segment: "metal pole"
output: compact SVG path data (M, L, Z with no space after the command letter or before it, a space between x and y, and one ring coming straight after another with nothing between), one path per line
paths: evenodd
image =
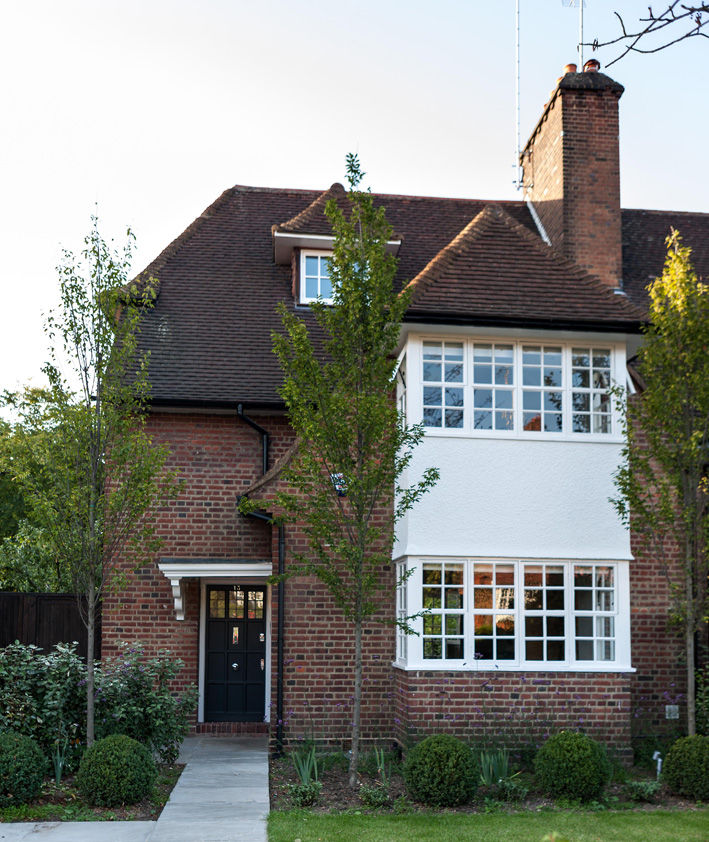
M516 0L515 7L515 25L516 29L515 50L515 131L516 138L515 161L515 170L516 172L515 185L518 190L522 188L521 175L520 156L521 152L520 129L520 0Z

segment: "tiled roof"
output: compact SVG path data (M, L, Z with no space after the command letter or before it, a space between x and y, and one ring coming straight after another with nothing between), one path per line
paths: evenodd
M691 247L693 264L699 276L709 280L709 214L630 209L622 211L623 287L633 299L644 308L648 306L647 285L662 272L666 251L666 239L672 228L678 230L685 244Z
M155 308L144 316L140 342L149 351L153 401L157 404L195 406L279 406L280 369L272 350L271 332L281 328L276 308L280 301L307 321L316 339L319 333L308 308L294 304L290 267L274 263L272 228L302 233L325 218L322 211L329 194L339 194L339 184L326 191L234 187L226 191L140 274L157 276L161 288ZM486 201L375 194L375 201L385 207L388 221L401 238L397 280L403 285L415 278L420 289L409 312L409 318L509 324L537 323L560 328L567 324L612 329L638 321L638 312L624 296L614 295L541 243L528 209L522 202L508 202L486 209ZM661 272L663 254L632 246L625 279ZM709 216L687 214L703 232L705 248L709 248ZM629 224L628 236L636 236L632 210Z
M292 233L321 234L332 235L332 228L330 222L324 211L329 200L334 200L342 212L347 214L350 207L346 192L342 184L336 182L327 190L319 195L305 208L288 221L273 226L273 231Z
M408 316L422 320L480 324L513 324L549 327L590 326L608 329L633 330L643 314L625 295L616 294L598 279L585 273L518 223L498 205L489 204L411 281L413 296Z

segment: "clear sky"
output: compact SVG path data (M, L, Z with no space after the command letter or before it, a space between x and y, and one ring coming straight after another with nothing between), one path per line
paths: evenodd
M142 269L226 188L236 184L324 189L344 176L344 154L358 151L371 188L379 192L501 199L515 199L514 0L94 0L5 0L0 7L0 389L41 381L40 366L47 357L42 315L57 303L57 266L62 246L78 252L96 206L106 235L118 239L128 225L138 235L134 271ZM707 73L709 41L696 39L652 56L630 56L607 71L627 88L621 102L622 201L624 206L709 212ZM521 131L524 144L565 63L577 60L578 11L557 0L521 0ZM631 20L647 10L647 2L586 0L584 40L616 34L615 9ZM604 66L614 55L606 48L595 54Z

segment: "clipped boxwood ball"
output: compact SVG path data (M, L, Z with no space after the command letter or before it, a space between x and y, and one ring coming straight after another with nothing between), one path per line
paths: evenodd
M597 798L610 778L611 770L604 747L587 735L578 732L562 731L548 739L540 749L535 758L535 771L537 782L546 794L554 798L566 798L575 800L588 801Z
M665 758L662 777L663 781L673 793L686 796L699 801L709 801L709 736L696 735L680 738L672 745Z
M36 741L29 737L13 732L0 733L0 807L4 807L28 803L40 794L47 763Z
M92 805L101 806L117 806L123 804L133 804L145 797L151 790L158 774L151 755L147 748L135 740L125 735L111 735L96 742L86 750L82 758L76 780L77 787L82 797Z
M447 735L434 735L417 744L408 754L404 764L403 774L407 790L413 799L428 805L442 807L461 805L470 801L475 791L479 774L472 749L457 738Z

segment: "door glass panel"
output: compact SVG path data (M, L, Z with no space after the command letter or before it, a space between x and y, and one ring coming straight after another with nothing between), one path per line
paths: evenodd
M264 614L263 613L263 591L248 591L248 619L263 619Z
M209 613L210 618L215 619L225 618L225 593L221 590L210 590Z
M244 619L244 591L237 589L231 589L229 592L229 619Z

